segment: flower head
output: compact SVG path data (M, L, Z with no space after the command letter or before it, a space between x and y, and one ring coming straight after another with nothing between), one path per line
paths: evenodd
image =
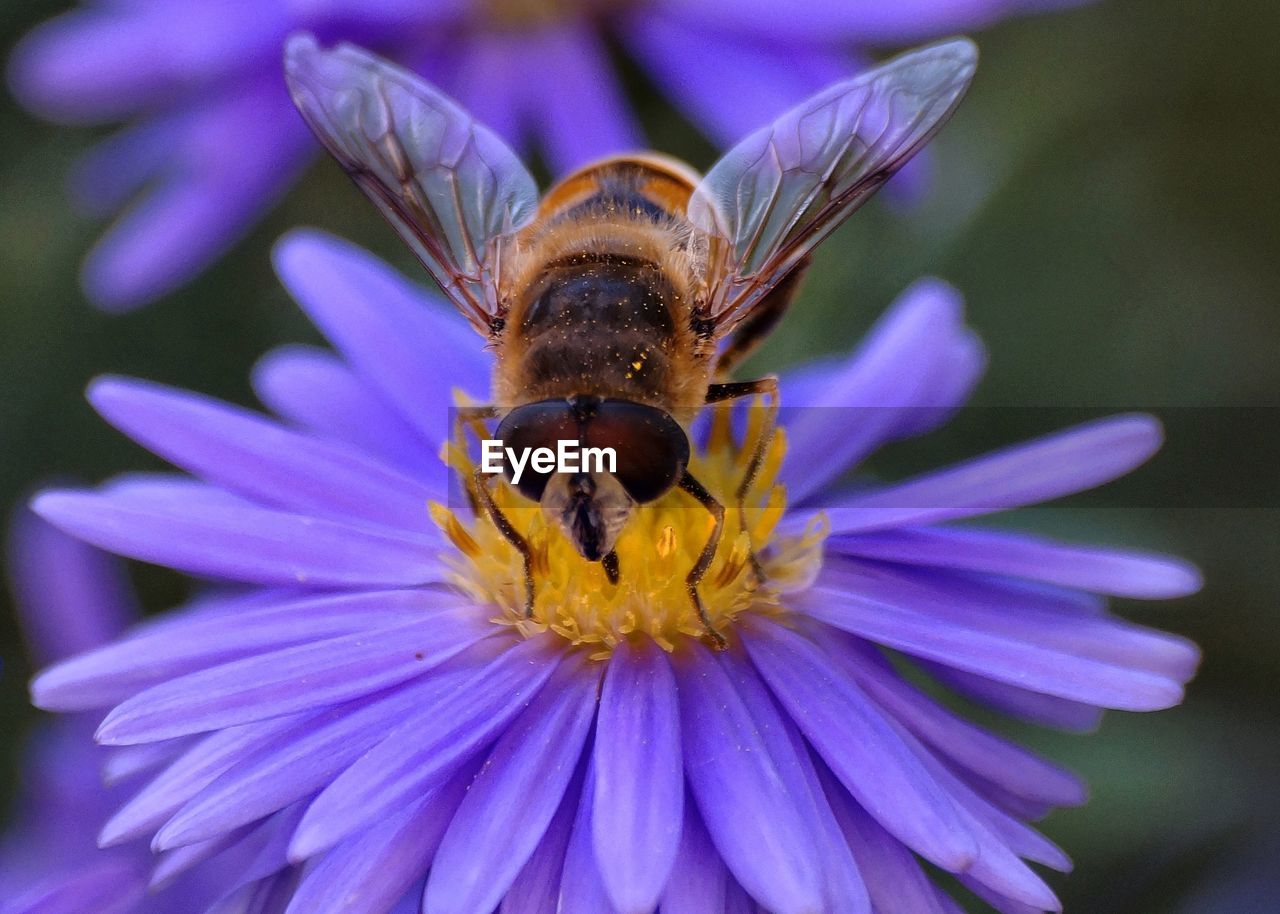
M123 213L89 256L84 269L85 288L98 305L115 310L136 307L185 283L229 248L295 180L315 148L283 89L279 63L284 38L298 29L315 32L326 42L351 39L415 67L514 144L537 146L557 174L601 155L641 147L639 128L608 58L605 35L615 35L656 84L718 144L729 144L815 90L849 73L852 47L896 45L981 26L1004 15L1062 5L1062 0L919 0L894 3L808 3L803 17L780 5L749 0L485 0L175 0L165 3L85 4L36 28L15 50L9 69L11 86L29 108L50 120L69 123L128 123L80 162L72 181L79 202L96 215Z
M48 491L34 505L45 518L103 548L219 582L187 608L42 673L32 687L39 706L70 711L110 707L98 740L164 757L168 765L105 825L105 844L149 835L166 860L272 836L258 872L279 872L275 911L388 910L402 897L430 912L651 911L893 912L954 910L919 861L940 867L1001 910L1058 910L1056 898L1027 861L1066 870L1067 856L1026 823L1055 807L1084 801L1075 776L948 710L925 679L1012 715L1071 730L1091 727L1103 708L1153 710L1177 704L1199 658L1189 642L1108 615L1103 595L1164 599L1196 590L1197 572L1176 559L947 524L1105 484L1151 457L1161 441L1157 422L1141 415L1099 421L900 483L840 492L830 484L884 442L928 431L965 400L985 361L952 289L930 280L909 289L853 357L808 368L782 381L783 397L807 406L787 419L744 510L735 509L704 586L710 617L728 644L719 651L678 586L707 518L667 500L640 507L618 544L623 572L615 585L532 514L514 521L536 545L540 594L531 619L519 611L520 564L511 546L469 510L438 455L465 460L449 442L452 393L482 395L489 366L462 322L369 255L319 233L296 233L278 247L280 275L338 352L292 347L270 354L255 371L255 387L279 420L141 381L103 379L89 397L109 421L192 476L126 476L94 491ZM721 414L695 439L700 473L727 503L755 425ZM749 572L744 532L759 546L764 582ZM833 407L853 410L833 429Z

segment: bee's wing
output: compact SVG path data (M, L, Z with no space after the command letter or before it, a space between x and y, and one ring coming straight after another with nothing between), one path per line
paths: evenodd
M346 43L324 51L310 34L291 38L285 50L285 74L294 103L318 138L409 244L446 293L482 333L489 333L500 306L497 293L500 241L533 219L538 199L536 183L514 152L499 138L443 94L409 72Z
M707 245L707 298L701 315L721 337L742 319L828 235L914 155L948 119L967 89L977 65L977 49L968 39L953 39L911 52L815 95L737 145L715 164L695 190L688 206L688 218Z

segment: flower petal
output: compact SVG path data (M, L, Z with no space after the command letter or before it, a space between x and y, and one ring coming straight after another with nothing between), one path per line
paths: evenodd
M822 887L809 827L797 809L751 715L722 665L700 643L691 647L678 670L682 736L688 780L709 833L730 871L761 904L777 914L798 914L822 909Z
M230 728L213 733L198 741L154 778L104 825L99 836L99 846L106 847L141 837L158 827L187 801L229 768L248 757L283 733L288 733L312 717L308 714L301 714Z
M939 567L1012 576L1111 595L1145 599L1166 599L1194 594L1203 585L1199 572L1192 565L1174 557L1114 548L1101 548L1060 543L1029 534L967 528L922 527L885 530L828 538L827 548L837 553L906 564Z
M542 838L503 898L498 914L559 914L562 876L565 868L565 857L582 796L587 757L585 755L578 771L566 789L560 805Z
M1005 635L981 630L908 607L865 598L843 589L834 590L819 588L793 598L797 608L827 624L897 650L995 680L1079 702L1123 710L1153 710L1173 706L1182 699L1182 686L1168 677L1079 656Z
M553 172L560 175L610 154L643 148L640 131L616 79L607 52L595 30L584 23L573 21L522 35L515 52L523 62L516 91L523 96L527 117L540 134ZM556 60L556 67L546 67L545 61Z
M304 860L329 848L368 823L404 805L405 801L440 788L507 727L537 694L557 666L562 653L549 637L524 640L501 652L497 658L443 698L389 732L387 736L330 783L310 807L289 849L293 860Z
M841 50L772 40L767 37L744 36L729 30L712 32L677 15L641 8L627 18L621 37L647 73L673 102L718 145L728 147L827 85L851 74L850 61Z
M810 742L862 806L903 843L927 859L952 872L968 869L978 856L974 838L946 792L927 771L876 706L852 680L840 673L813 642L774 623L753 623L746 643L753 661L770 688Z
M454 388L482 395L489 389L482 339L458 317L446 311L446 306L368 253L348 243L320 232L295 230L277 242L274 255L277 272L291 294L356 371L376 387L433 447L449 436L449 416Z
M349 444L407 472L434 487L446 470L438 454L381 396L332 353L311 346L291 345L272 350L255 365L252 379L255 392L267 407L291 423L328 439Z
M436 557L437 536L399 534L323 519L259 508L223 500L193 499L189 487L159 482L142 484L131 481L119 486L109 485L97 491L51 491L40 494L31 504L35 511L59 527L95 545L140 560L204 576L265 584L336 586L402 587L442 581L446 573Z
M1161 426L1153 417L1135 414L1118 416L1087 423L910 480L846 498L828 508L832 533L836 535L936 522L992 513L1042 502L1094 488L1124 475L1146 461L1158 450L1162 440Z
M444 472L439 473L436 486L427 487L352 448L288 429L260 415L185 391L143 381L109 377L96 380L89 389L90 402L107 421L153 452L194 475L265 504L300 513L361 521L416 532L431 528L427 503L445 492Z
M702 914L724 911L726 903L726 888L730 878L720 854L708 833L692 797L687 797L684 806L684 818L677 857L680 862L680 876L669 880L664 890L660 910L665 914Z
M199 842L253 822L320 790L385 736L391 728L402 726L425 708L432 708L474 674L473 650L455 659L442 668L390 690L385 690L307 718L306 726L260 747L260 751L244 759L194 795L156 834L155 846L162 849Z
M822 489L886 441L897 436L904 421L918 422L918 413L936 404L928 399L936 392L938 376L950 369L951 343L963 333L962 301L956 290L936 280L923 280L913 285L875 326L859 349L837 370L827 374L824 386L811 390L803 404L787 421L788 459L783 471L789 498L799 502ZM830 434L834 422L845 431L837 437Z
M907 683L882 656L847 637L844 644L830 653L847 658L844 669L858 681L870 697L923 741L960 766L1018 795L1056 806L1071 806L1083 803L1087 795L1084 785L1072 774L952 713Z
M147 688L208 667L287 646L409 623L443 607L458 605L459 598L451 593L420 590L403 591L367 591L299 597L257 593L204 603L202 611L187 613L142 625L126 637L42 671L32 684L33 699L40 707L52 710L77 710L109 706Z
M592 822L597 806L595 785L597 781L593 763L589 760L577 812L566 851L560 887L558 910L559 914L619 914L611 903L599 870L596 848L592 836ZM653 908L639 909L646 914Z
M130 698L112 711L99 729L98 740L108 744L127 744L164 739L262 720L349 700L416 677L449 659L492 632L492 627L470 608L461 611L435 613L425 620L372 632L341 636L245 658L165 682Z
M441 838L465 792L466 782L457 781L446 791L425 799L379 822L335 848L308 870L293 895L285 914L340 914L352 911L387 911L411 886L420 881L436 852Z
M679 735L680 722L674 675L664 652L649 638L636 642L621 642L611 654L601 696L594 749L595 799L591 824L596 857L612 905L624 914L653 911L671 872L678 847L684 791Z
M564 659L529 705L499 739L468 791L442 840L427 882L424 907L433 914L460 914L493 910L511 885L551 822L577 765L595 714L599 672L597 665L580 656Z
M46 663L79 653L109 641L137 616L137 607L129 590L124 567L113 558L68 535L24 508L14 515L8 547L9 580L23 632L38 663Z
M744 658L726 654L722 659L784 778L788 789L802 816L808 822L819 857L825 901L824 910L837 911L847 914L871 914L870 901L854 861L819 783L806 744L794 725L786 718L756 672Z

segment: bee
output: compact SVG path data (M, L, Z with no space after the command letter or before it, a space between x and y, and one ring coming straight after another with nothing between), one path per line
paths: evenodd
M374 203L496 354L490 405L462 408L458 421L499 420L497 435L508 447L535 448L570 439L585 447L615 449L615 472L523 473L515 487L560 527L584 559L601 562L613 582L620 575L614 544L634 509L678 488L702 505L716 521L686 581L689 596L708 632L723 647L702 606L697 588L718 547L726 509L689 471L689 425L705 405L759 396L771 402L770 422L736 494L740 503L754 478L777 419L776 378L731 382L728 373L771 332L792 301L815 248L932 138L957 107L974 74L978 51L968 39L953 39L918 49L814 95L732 148L702 177L682 162L652 154L620 155L565 176L540 199L535 181L513 150L453 101L411 73L349 44L323 50L311 35L297 35L285 48L286 77L294 103L320 141ZM474 487L489 517L524 558L526 610L531 615L536 588L529 543L498 509L478 468Z

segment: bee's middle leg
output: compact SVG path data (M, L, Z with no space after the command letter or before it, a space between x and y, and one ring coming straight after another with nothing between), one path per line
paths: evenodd
M751 396L768 396L768 401L765 424L757 441L746 470L735 492L736 503L745 528L745 499L763 464L776 431L780 406L778 381L776 377L770 376L753 381L714 383L708 389L705 402L711 404L729 401ZM750 543L749 560L757 581L764 582L765 575L754 547L754 543Z
M727 647L727 641L712 623L698 591L698 586L715 556L723 532L725 508L686 470L678 483L679 487L693 497L712 514L715 523L711 533L697 561L686 577L687 590L705 630L721 651Z

